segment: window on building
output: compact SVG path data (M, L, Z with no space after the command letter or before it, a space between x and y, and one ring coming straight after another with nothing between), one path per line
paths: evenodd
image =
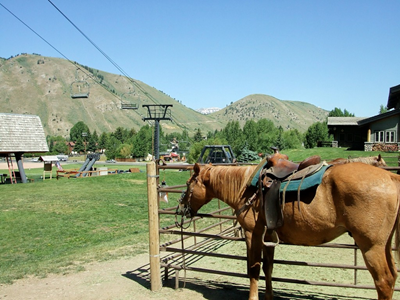
M393 131L386 131L386 143L394 143L395 141L395 132Z
M384 131L376 131L375 134L375 142L384 142Z
M375 142L377 143L381 142L382 143L392 143L396 142L396 136L395 131L376 131L375 134Z

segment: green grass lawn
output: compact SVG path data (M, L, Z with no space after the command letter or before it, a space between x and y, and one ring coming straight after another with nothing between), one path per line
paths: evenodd
M28 275L45 276L49 273L69 272L82 269L83 263L96 260L103 260L124 256L131 256L148 251L148 225L147 178L144 166L139 166L143 172L81 178L42 180L43 168L26 170L27 177L36 179L33 183L11 185L9 184L0 185L0 230L1 234L0 253L0 283L8 283ZM293 150L283 151L291 160L299 161L311 155L318 154L324 159L343 157L371 156L376 153L346 151L339 148L319 148L300 151ZM174 170L167 170L160 173L160 180L165 179L168 185L184 184L190 173ZM170 203L161 203L161 207L175 206L180 194L169 194ZM393 165L397 166L397 153L385 154L384 157L392 156ZM114 164L108 168L126 169L132 166ZM80 164L63 166L66 168L79 168ZM4 174L8 170L0 170ZM171 217L168 222L173 222Z
M0 230L1 234L0 255L0 283L6 283L31 274L44 277L47 273L65 272L81 268L82 263L94 260L102 260L123 255L134 255L148 250L148 226L147 181L145 172L140 172L96 177L38 181L32 183L11 185L11 184L0 185ZM173 177L182 183L187 180L188 172L175 172ZM170 179L171 185L174 180Z
M376 156L380 153L388 165L395 166L399 165L398 164L397 160L399 153L372 152L358 151L349 151L344 148L340 148L322 147L323 148L301 149L291 149L282 151L282 153L287 154L290 160L296 161L300 161L310 156L315 155L320 155L322 159L327 160L332 160L339 157L344 158L351 158L371 156Z

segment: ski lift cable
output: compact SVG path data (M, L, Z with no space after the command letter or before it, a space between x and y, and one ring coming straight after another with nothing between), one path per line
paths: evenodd
M47 1L69 22L98 50L101 54L106 57L106 59L110 61L127 79L132 82L134 86L135 86L144 94L151 100L156 104L160 103L149 94L134 80L113 60L98 46L76 25L50 0Z
M37 36L52 48L69 62L86 75L102 87L112 95L117 98L118 97L102 85L100 83L97 78L96 78L91 74L87 73L84 69L80 67L80 65L71 60L59 50L49 42L36 31L21 19L6 7L5 7L1 2L0 5L20 22L25 26Z
M73 26L95 47L99 52L117 68L126 78L130 81L144 94L151 100L156 104L161 104L149 94L126 72L108 55L96 44L76 25L50 0L47 1Z
M0 5L20 22L30 30L42 40L73 65L91 79L98 84L113 96L116 98L119 98L117 96L101 84L100 85L99 79L92 74L87 73L84 69L80 67L80 65L70 59L54 46L43 37L31 27L11 11L0 2ZM134 86L135 86L145 95L156 104L159 104L154 97L147 93L139 83L131 78L124 70L120 67L106 54L85 35L80 29L67 18L65 14L64 14L49 0L48 1L80 32L110 61L113 65L125 75L128 80L132 82ZM175 122L180 128L189 129L185 126L174 120ZM134 111L143 118L143 115L136 110Z
M36 31L25 22L21 19L15 14L1 3L0 2L0 6L4 8L7 11L15 18L32 32L48 45L52 48L76 68L90 78L101 87L111 94L115 98L119 99L118 96L113 93L108 89L100 83L99 79L92 74L87 72L86 71L80 64L75 62L71 60L59 50L48 41ZM140 85L133 81L134 84L142 91L144 91L142 87ZM137 111L137 110L134 111L143 119L144 116ZM129 78L127 78L131 81L133 80ZM148 95L147 93L144 94Z

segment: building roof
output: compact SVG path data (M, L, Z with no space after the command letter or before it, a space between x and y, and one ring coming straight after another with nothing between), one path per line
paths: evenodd
M53 163L51 162L55 162L59 161L59 158L55 155L49 155L47 156L42 156L38 159L41 161L46 162L44 163L48 162L46 163L50 162Z
M360 126L377 121L399 114L400 114L400 110L398 109L394 109L396 110L391 110L385 113L379 114L368 118L364 118L364 119L358 122L358 123Z
M330 126L358 126L360 121L366 118L364 117L328 117L328 121L327 125Z
M48 147L43 127L40 118L34 115L15 114L5 113L0 113L0 154L21 153L40 153L48 152Z
M400 85L396 85L398 86L391 87L389 91L389 94L387 106L388 109L395 108L397 108L398 104L400 100Z

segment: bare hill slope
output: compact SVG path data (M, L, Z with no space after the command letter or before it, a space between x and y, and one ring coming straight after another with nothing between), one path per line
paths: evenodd
M205 133L223 128L229 120L239 120L242 126L249 119L258 120L262 118L271 119L277 126L281 125L284 129L296 128L304 132L313 122L325 120L327 112L308 103L292 101L282 101L268 95L250 95L215 113L208 115L204 115L182 104L163 92L140 81L135 79L135 83L123 76L109 73L72 63L64 59L47 57L36 55L23 54L7 59L0 59L0 112L7 113L32 114L40 116L47 135L60 135L65 137L69 136L69 129L79 121L85 122L93 132L95 129L98 133L114 131L118 127L139 129L146 124L142 118L147 116L147 109L141 106L147 104L173 104L171 109L173 121L164 121L160 123L164 132L173 132L187 129L191 136L198 127ZM139 110L121 110L121 102L137 104ZM72 98L70 93L89 93L89 98Z
M46 134L68 136L70 128L79 121L84 121L92 131L97 130L98 133L114 131L117 127L132 128L138 129L146 124L141 118L147 116L147 108L143 108L142 104L173 104L172 111L173 122L165 121L160 122L164 132L182 131L183 127L191 131L201 126L205 132L223 127L223 124L212 117L203 115L192 109L186 107L166 94L135 79L139 89L127 78L123 76L112 74L73 64L64 59L45 57L37 55L21 55L7 60L0 60L0 112L40 115ZM121 102L138 104L139 110L121 110ZM71 98L71 84L73 93L89 93L89 98ZM84 83L78 91L77 80ZM85 90L87 82L89 89Z
M291 129L297 129L301 132L305 132L312 123L325 121L328 114L327 111L308 103L297 101L286 101L280 100L271 96L259 94L255 94L244 97L240 100L221 110L211 115L223 121L236 120L243 126L246 121L251 119L255 120L264 119L272 120L276 126L282 126L282 128L286 130Z

